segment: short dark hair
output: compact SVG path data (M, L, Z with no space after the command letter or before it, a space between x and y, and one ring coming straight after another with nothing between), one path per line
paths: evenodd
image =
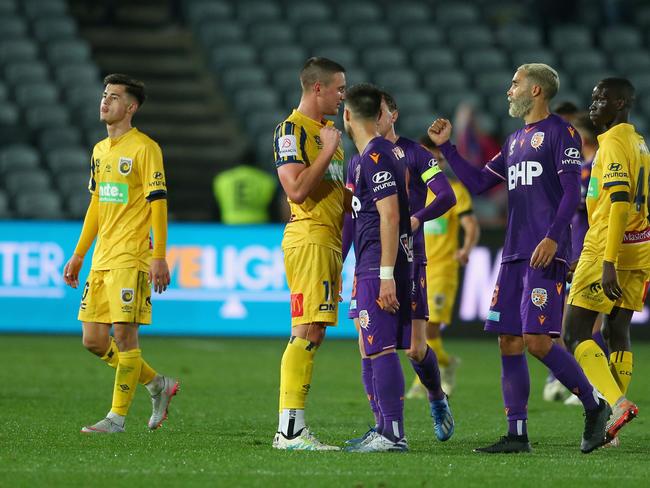
M361 83L353 86L347 91L345 100L346 108L357 117L368 120L378 118L381 112L382 91L373 85L368 83Z
M327 85L331 80L332 76L337 73L344 73L345 69L343 66L336 62L324 57L310 57L305 63L300 72L300 80L303 90L319 81Z
M381 93L382 93L382 97L391 112L398 110L398 106L393 96L385 90L382 90Z
M121 85L125 86L125 91L129 94L136 98L139 106L143 105L146 99L145 86L143 82L124 74L114 73L116 74L110 74L105 77L103 81L105 86L109 85L107 84Z
M559 115L573 115L578 114L579 110L575 103L568 101L561 101L553 108L553 112Z
M627 78L613 77L605 78L598 82L598 85L605 87L613 91L616 96L625 100L627 109L631 107L635 98L635 89L632 83Z

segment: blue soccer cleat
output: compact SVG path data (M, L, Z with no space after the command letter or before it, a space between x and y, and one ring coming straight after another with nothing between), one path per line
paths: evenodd
M433 400L431 403L431 415L434 421L434 432L437 439L444 442L451 438L454 432L454 420L449 405L447 395L442 400Z

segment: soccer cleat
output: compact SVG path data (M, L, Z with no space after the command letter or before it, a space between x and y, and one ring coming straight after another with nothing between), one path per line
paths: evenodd
M623 397L621 397L612 408L611 416L607 425L607 433L606 431L607 441L613 440L617 435L621 428L638 416L638 408L635 404Z
M297 436L290 439L286 438L281 432L277 432L274 438L272 445L273 448L283 450L296 450L319 451L337 451L341 449L337 446L327 445L322 443L316 438L314 434L309 431L308 427L304 427Z
M450 397L455 387L456 381L456 371L461 362L460 358L454 356L450 356L449 363L447 366L439 368L440 372L441 382L441 386L444 392Z
M582 406L582 402L580 400L576 395L572 394L563 402L563 404L569 406Z
M425 386L420 382L418 378L416 379L408 391L405 396L406 399L422 399L427 398L428 392Z
M563 386L559 380L554 378L550 381L546 381L543 392L543 399L548 402L561 401L567 396L568 390Z
M159 393L151 396L152 402L152 414L148 422L149 429L154 430L160 427L167 418L168 416L168 408L172 398L176 395L180 388L180 385L178 381L172 378L163 376L163 387Z
M598 408L585 411L585 425L580 448L582 453L589 453L607 443L606 432L607 421L611 415L612 411L608 403L602 398L600 398Z
M370 427L368 431L364 434L362 436L345 441L346 446L347 445L357 445L364 442L367 438L375 433L376 433L376 427Z
M408 452L408 445L405 437L397 441L393 441L382 435L376 432L374 432L363 442L359 444L347 446L344 450L348 452L368 453L373 452Z
M93 425L89 426L84 426L81 430L82 433L97 434L104 434L121 433L125 432L124 427L119 425L108 418L104 418L98 422Z
M496 443L485 447L475 448L472 452L483 453L497 454L504 453L518 453L531 452L532 450L531 446L528 440L527 436L520 436L510 434L501 437Z
M455 423L450 409L447 396L440 400L433 400L431 403L431 415L434 420L434 431L436 438L440 441L447 441L453 435Z
M603 448L615 448L620 447L620 437L617 436L607 443L603 445Z

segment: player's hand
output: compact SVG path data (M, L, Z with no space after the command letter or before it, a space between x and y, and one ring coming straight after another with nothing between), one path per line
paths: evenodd
M618 281L616 269L614 263L603 261L602 280L602 286L604 294L612 301L616 301L622 297L623 293Z
M396 313L399 309L400 305L396 295L396 287L394 279L380 279L380 291L378 301L381 308L386 311L392 314Z
M81 268L83 264L83 258L75 254L73 254L64 267L63 276L64 282L69 286L75 289L79 286L79 273Z
M149 283L153 285L154 292L161 293L166 290L170 283L170 275L166 259L152 258L149 274Z
M330 154L334 154L340 143L341 139L341 131L332 126L325 126L320 129L320 137L323 147L323 151Z
M578 263L578 259L570 264L569 269L567 273L566 280L567 283L572 283L574 273Z
M470 251L460 248L456 253L456 260L463 266L464 266L468 263Z
M536 247L531 257L530 266L535 269L540 268L544 268L551 264L557 251L557 242L547 237L545 237Z
M449 140L451 134L452 126L449 120L439 118L434 121L428 129L428 135L432 142L439 146L443 144Z
M420 225L420 220L416 217L411 215L410 220L412 233L414 233L419 229Z

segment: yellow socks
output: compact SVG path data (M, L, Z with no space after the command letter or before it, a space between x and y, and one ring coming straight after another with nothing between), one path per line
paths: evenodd
M116 372L111 412L122 416L126 416L134 395L142 368L141 349L134 349L132 350L118 353L119 361Z
M443 346L441 337L438 337L434 339L427 339L427 343L434 352L436 354L439 366L444 368L448 366L450 362L450 356L445 350Z
M631 351L617 351L610 354L610 370L624 396L626 393L632 378L633 366L633 355Z
M280 396L279 409L281 413L283 409L305 409L306 397L310 387L313 367L313 358L317 347L309 341L298 337L292 337L289 342L282 357L281 365Z
M111 335L109 348L101 359L113 368L117 368L119 359L118 358L118 350L117 345L113 337ZM145 385L152 381L157 374L155 370L148 365L144 359L141 359L142 363L140 375L138 381L138 383Z
M610 405L614 405L623 394L620 388L611 373L609 367L605 354L595 341L590 339L580 343L575 350L574 355L589 380L605 398Z

